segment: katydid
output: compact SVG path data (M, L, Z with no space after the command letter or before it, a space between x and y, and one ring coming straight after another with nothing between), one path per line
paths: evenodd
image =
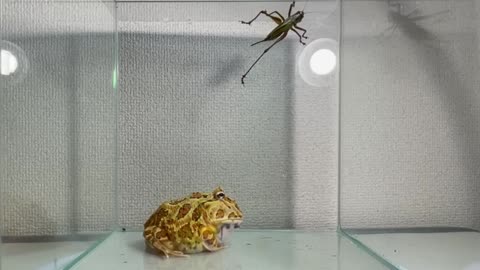
M265 10L261 11L251 20L247 22L241 21L242 24L246 24L250 25L254 21L262 14L263 14L272 19L277 25L267 36L266 38L251 45L252 46L267 41L276 40L273 44L266 49L264 51L249 68L246 73L242 75L241 82L244 86L244 80L248 74L251 70L264 55L274 46L279 42L285 38L290 30L294 32L299 36L299 40L301 44L305 45L302 39L304 38L307 39L308 37L304 35L308 31L296 25L301 22L304 17L304 11L297 11L292 16L292 9L295 5L295 1L293 1L290 6L287 19L285 19L278 11L274 11L269 13ZM297 30L303 31L302 36Z

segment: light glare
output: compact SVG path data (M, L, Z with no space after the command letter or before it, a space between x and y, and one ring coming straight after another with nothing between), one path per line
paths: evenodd
M312 71L316 74L321 75L325 75L330 73L335 69L336 65L336 56L331 50L327 49L321 49L317 51L311 56L310 63L310 67Z
M18 67L18 61L16 57L9 51L5 50L1 50L0 53L0 74L6 76L10 75L16 71Z

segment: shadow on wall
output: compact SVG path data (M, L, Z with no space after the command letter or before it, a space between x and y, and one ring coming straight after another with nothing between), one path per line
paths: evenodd
M161 201L185 195L193 191L208 191L221 184L229 196L236 199L246 216L245 227L268 228L289 228L293 226L292 127L292 99L295 63L292 42L286 40L270 51L251 72L243 88L240 83L241 76L265 47L259 46L249 47L258 39L227 37L173 36L126 33L121 35L120 60L119 170L120 222L131 227L140 227ZM113 104L115 100L111 86L112 37L108 35L68 36L59 34L50 36L34 36L12 40L27 52L31 67L25 81L11 89L2 89L1 107L5 113L0 116L2 145L6 152L2 157L1 183L2 191L9 190L15 198L2 196L3 226L7 235L21 235L33 233L37 235L64 234L74 231L105 231L111 225L113 209L113 136ZM39 222L39 216L31 202L43 209L46 221L42 223L29 222L33 216Z
M125 32L120 34L120 180L120 225L141 229L144 222L162 201L187 195L194 191L209 192L219 185L223 186L228 196L236 199L246 216L245 227L288 228L292 226L293 203L292 158L292 97L294 78L294 48L288 39L271 50L254 68L245 82L245 88L240 83L241 76L266 47L259 45L250 47L257 39L231 37L146 34Z
M8 205L9 209L2 209L5 214L2 218L2 237L4 243L21 241L33 237L41 235L46 235L51 236L55 235L60 231L61 233L65 231L65 226L60 225L51 217L51 213L40 205L30 199L20 198L19 194L12 194L12 192L2 192L1 196L3 201L9 203L3 203L3 205Z
M479 114L480 110L478 95L478 46L477 33L469 28L459 28L469 24L456 25L454 15L466 23L473 17L463 17L453 9L447 21L435 25L430 21L419 23L407 16L389 16L395 19L381 30L397 24L394 34L360 37L350 36L344 39L343 92L343 112L349 113L342 122L342 155L343 159L341 183L342 209L342 226L349 228L368 228L455 227L478 228L480 219L479 204L480 187L478 183L480 146L478 139L480 122ZM346 27L352 27L359 20L352 14L357 12L358 6L346 7L346 18L355 18L345 23ZM452 5L424 5L422 13L415 17L429 16L439 8L452 7ZM453 28L438 28L449 23ZM384 3L371 2L373 7ZM412 14L409 9L403 14ZM366 65L356 65L364 61ZM388 10L378 9L382 13Z
M475 79L479 70L478 61L474 60L462 63L471 67L460 67L453 61L453 56L444 48L442 40L436 35L407 18L401 17L402 21L396 22L402 32L409 40L415 48L416 55L424 62L425 71L432 79L435 83L443 105L450 116L449 125L456 128L455 137L455 142L460 150L463 165L469 176L478 176L480 172L479 166L480 154L480 117L478 114L480 104L475 104L478 100L478 90L468 85L478 85L473 81L465 82L466 79ZM470 181L463 184L469 186L466 188L467 196L462 200L471 204L470 209L476 209L477 213L472 213L472 221L480 221L480 213L478 201L480 194L480 186L474 182ZM452 46L456 38L468 43L470 39L464 37L467 34L456 33L451 35L445 44ZM474 38L477 33L472 33L472 38L470 42L471 46L476 46L478 41ZM480 223L478 224L468 224L474 228L480 230ZM462 70L468 70L468 73L460 72L459 68Z

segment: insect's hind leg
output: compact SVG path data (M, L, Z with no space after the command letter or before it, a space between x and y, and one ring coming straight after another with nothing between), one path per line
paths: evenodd
M277 24L281 24L284 20L283 16L277 11L274 11L268 14L266 10L262 10L251 20L247 22L245 21L239 21L243 24L247 24L249 25L254 21L262 14L266 15L267 16L277 23ZM280 18L274 16L271 14L277 14Z
M289 31L285 32L270 46L266 49L264 51L250 67L245 74L242 75L241 82L243 86L244 84L244 79L245 79L247 75L251 70L264 55L274 46L279 42L282 40L287 36L288 32Z
M278 24L280 24L285 21L285 19L278 11L274 11L268 14L266 14L267 16L271 18ZM272 14L276 14L279 18L272 16Z
M275 11L268 14L264 14L270 18L279 25L284 22L284 20L280 13L279 13L276 11ZM250 45L253 46L260 43L267 41L269 41L269 39L266 39L259 41L252 44ZM277 13L280 17L280 18L270 15L274 13Z
M249 46L253 46L263 42L269 41L266 39L263 40L259 41L252 44Z

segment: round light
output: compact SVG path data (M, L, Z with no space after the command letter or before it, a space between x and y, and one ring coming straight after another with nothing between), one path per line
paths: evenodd
M311 86L331 86L335 85L337 80L338 60L337 54L338 50L338 44L335 40L328 38L320 38L312 41L302 48L297 55L298 62L297 63L297 70L302 79Z
M25 51L17 45L8 41L4 40L0 40L0 85L15 85L22 82L26 78L29 68L29 62L26 55Z
M14 54L11 52L7 50L0 50L0 74L6 76L13 74L17 69L18 67L18 61Z
M330 73L335 69L336 65L336 56L331 50L327 49L320 49L313 54L310 59L310 67L312 71L316 74L321 75L325 75Z

